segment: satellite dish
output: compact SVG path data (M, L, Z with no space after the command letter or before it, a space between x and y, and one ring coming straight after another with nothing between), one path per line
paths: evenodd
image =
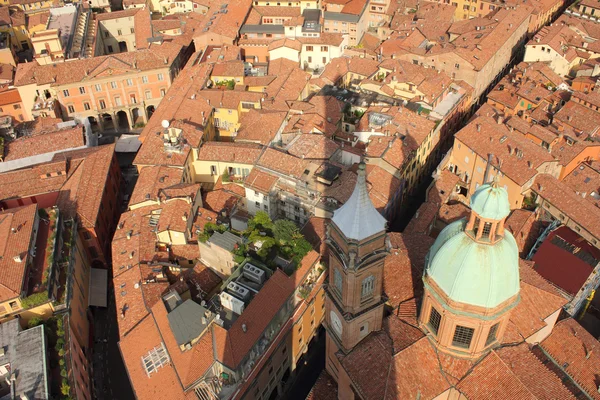
M168 120L163 120L161 123L162 127L166 129L169 128L170 124Z

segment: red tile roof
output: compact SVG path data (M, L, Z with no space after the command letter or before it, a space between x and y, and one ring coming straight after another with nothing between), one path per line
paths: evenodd
M180 183L183 175L183 170L176 168L171 168L164 166L150 166L142 169L139 174L134 190L129 201L130 206L131 205L139 204L151 199L155 201L158 197L161 190L163 189Z
M181 46L169 43L164 43L160 45L154 45L148 49L111 55L75 60L65 63L41 65L35 61L28 63L18 64L15 79L15 86L35 84L39 85L48 84L55 86L79 82L101 74L109 69L113 69L113 76L133 71L146 71L167 68L181 52Z
M317 134L304 134L296 137L288 146L287 151L292 155L299 158L322 160L328 160L340 149L339 145L332 140Z
M257 110L253 109L243 115L241 119L241 125L235 138L236 142L247 142L258 143L266 146L275 140L277 135L286 123L286 112Z
M529 391L539 400L574 400L575 397L562 383L530 350L528 344L523 343L517 346L506 346L495 351L496 354Z
M246 187L265 194L269 194L274 187L278 180L278 177L263 171L255 167L246 178L244 182L244 186Z
M9 90L1 92L0 93L0 106L4 106L19 103L22 101L20 96L18 90L14 89L15 90ZM2 71L4 71L6 66L2 66ZM12 71L10 74L12 81Z
M245 143L210 142L206 142L198 151L198 159L206 161L215 161L228 162L253 165L257 162L263 150L262 146L257 144Z
M535 169L540 167L543 163L552 162L554 158L546 150L530 141L519 133L510 131L505 125L499 124L492 118L483 116L473 120L455 135L456 139L463 143L485 160L487 160L489 154L494 154L492 164L508 177L519 185L524 185L539 172ZM517 156L522 153L522 157ZM502 166L499 168L500 162Z
M24 137L8 142L5 146L5 155L4 160L9 161L62 150L66 150L80 147L85 145L83 125L78 127L61 130L55 132Z
M159 369L148 378L141 358L146 355L150 351L161 345L163 340L155 322L152 316L148 315L137 325L133 331L119 342L119 346L127 371L128 376L132 384L136 397L142 399L169 400L176 398L181 399L184 395L179 379L175 371L174 365L170 363Z
M317 380L315 384L307 396L306 400L338 400L338 385L328 373L324 368Z
M0 302L2 302L19 297L22 291L26 289L26 268L29 262L30 254L29 255L30 246L37 210L37 205L32 204L23 207L7 210L0 213ZM20 257L20 261L16 261L14 257Z
M600 210L589 202L585 200L564 183L547 174L539 174L536 178L534 183L531 188L540 197L549 202L561 212L595 237L600 239Z
M495 352L493 352L485 357L482 362L478 364L476 368L459 383L458 388L467 398L475 400L494 400L500 398L504 399L525 400L536 400L536 398L528 389L498 356Z
M295 288L290 278L278 269L269 279L263 287L246 308L241 316L236 320L228 331L215 325L214 329L217 359L230 368L237 368L248 352L256 342L285 301L291 296ZM246 328L245 332L242 328L243 324Z
M557 323L552 332L540 345L547 352L557 365L562 367L573 380L583 387L587 395L595 399L600 399L600 394L597 389L598 387L598 367L600 364L600 353L598 350L599 342L572 318L568 318Z
M258 161L257 165L269 170L298 179L302 177L309 162L297 158L272 148L267 148Z
M205 333L198 342L193 345L192 349L182 352L172 331L167 316L167 310L163 302L159 300L152 308L152 314L168 351L178 376L184 388L188 388L204 375L214 362L213 354L213 334L210 329Z
M76 212L79 217L82 226L91 229L95 228L97 224L104 193L107 186L107 181L109 177L112 162L115 155L114 151L115 145L110 145L87 149L81 153L75 152L66 153L55 155L55 158L61 158L66 157L72 159L76 159L85 153L85 157L74 172L70 176L68 180L62 188L57 201L58 206L63 212L72 213ZM119 185L118 177L114 177Z

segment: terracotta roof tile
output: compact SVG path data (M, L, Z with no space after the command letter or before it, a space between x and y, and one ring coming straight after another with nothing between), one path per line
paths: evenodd
M258 161L257 165L269 170L293 177L293 178L300 179L303 175L309 162L297 158L272 148L267 148Z
M242 143L212 142L207 142L198 150L198 160L213 161L231 162L254 165L257 162L264 148L260 144Z
M21 98L17 90L9 90L0 92L0 106L10 105L12 104L21 103ZM12 80L12 74L11 70L3 66L2 68L2 72L7 71L10 76L10 80Z
M236 77L244 77L244 62L240 60L234 60L236 61L218 62L214 65L211 76Z
M74 128L60 130L55 132L24 137L8 142L5 146L5 161L10 161L56 151L65 150L80 147L85 145L83 126L78 126Z
M328 373L325 369L323 369L316 381L315 384L307 396L306 400L338 400L338 385Z
M360 343L360 345L354 348L351 353L341 359L341 363L352 381L358 387L359 391L364 398L373 399L381 399L385 398L386 386L390 367L389 366L392 359L392 346L391 341L384 330L372 333ZM391 396L395 398L402 398L398 397Z
M191 214L192 205L186 201L181 199L177 199L165 203L161 205L162 210L157 227L157 232L161 232L167 230L178 232L186 232L187 219L191 217L190 212Z
M136 264L113 278L115 293L115 305L117 312L117 319L120 337L124 338L149 312L144 301L141 287L142 281L139 264ZM155 285L155 283L149 283L149 285ZM134 285L138 285L137 289Z
M57 203L62 210L68 212L76 212L80 219L82 226L88 228L95 228L96 226L107 181L109 177L112 162L115 156L114 145L103 146L87 149L85 157L62 188L58 198ZM67 153L55 155L55 157L75 159L81 156L77 152ZM118 182L120 175L113 178Z
M170 400L176 398L183 398L184 394L173 364L170 363L159 369L149 377L146 372L142 361L142 357L155 348L161 345L162 341L161 335L153 318L149 315L144 318L129 335L124 338L119 342L119 346L127 371L128 376L132 383L136 396L141 399Z
M585 200L564 183L549 175L545 174L539 174L536 178L534 183L531 188L535 192L541 197L547 201L595 237L600 239L600 210L589 202Z
M208 209L217 213L225 212L230 216L238 204L245 196L245 189L241 186L232 182L231 184L225 185L218 189L215 186L215 190L205 192L203 196L204 206Z
M303 134L295 138L288 146L287 152L296 157L307 159L329 160L339 149L339 145L332 140L317 134Z
M387 382L386 394L385 399L408 399L415 400L419 398L424 399L432 399L444 392L451 386L442 373L435 350L427 338L422 338L417 341L394 356L391 365ZM416 360L419 360L420 368L414 368Z
M230 329L226 331L219 327L214 326L217 359L224 364L231 368L236 368L250 350L281 306L292 294L295 288L288 277L278 268L259 292L245 309L243 314L234 322ZM242 330L242 325L246 326L246 332Z
M559 400L575 399L575 397L562 383L530 350L527 343L516 346L509 346L501 348L495 351L496 354L531 393L539 400Z
M598 341L572 318L568 318L557 323L552 332L540 345L552 358L556 364L562 367L571 378L585 389L587 395L595 399L600 399L600 394L597 389L598 365L600 365L600 354L598 351Z
M276 139L277 135L286 124L287 112L257 110L253 109L243 115L241 119L241 125L235 138L236 142L245 142L258 143L264 145L268 145Z
M463 143L471 149L481 157L487 160L489 154L494 154L492 164L498 168L500 160L502 164L500 171L518 184L523 185L538 173L537 169L544 163L553 161L553 157L541 147L531 142L520 134L516 132L511 132L504 124L499 124L490 117L483 116L474 120L456 134L456 139ZM522 157L517 156L522 153Z
M264 194L269 194L274 187L278 180L278 177L272 175L257 168L254 168L246 178L244 182L244 186L253 190L258 191Z
M43 193L56 192L60 189L67 179L67 166L65 161L51 162L1 174L0 178L2 182L0 186L0 200L8 199L18 197L26 197Z
M213 336L211 330L207 330L198 342L192 346L192 349L184 352L181 351L169 324L167 317L167 311L163 302L159 301L152 309L152 313L170 356L178 376L184 388L188 388L206 372L214 362L213 353Z
M15 80L15 86L34 84L40 85L47 84L55 86L78 82L88 79L88 76L95 76L117 64L120 68L114 69L114 77L131 70L140 71L146 71L168 67L181 52L181 46L169 43L165 43L161 45L154 45L144 50L70 61L71 62L44 65L40 65L36 61L18 65ZM166 59L168 64L164 65Z
M26 290L26 272L30 257L29 250L29 246L31 242L37 210L37 205L34 204L0 212L0 301L3 302L20 296L23 290ZM21 261L16 261L14 257L20 257Z
M458 390L470 399L477 400L491 400L501 398L505 399L524 400L528 399L532 400L536 400L536 398L499 357L494 351L485 357L482 362L477 365L470 374L459 383Z
M408 235L404 235L400 233L390 233L389 235L392 246L391 253L385 259L383 283L383 289L387 296L391 306L395 308L401 303L416 297L420 297L423 291L422 280L422 276L425 257L430 247L433 243L433 239L428 236L418 234Z

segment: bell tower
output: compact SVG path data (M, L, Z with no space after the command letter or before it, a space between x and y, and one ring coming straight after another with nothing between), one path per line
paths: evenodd
M384 303L382 288L384 261L389 249L386 231L386 221L376 209L370 200L366 184L366 164L360 163L358 167L358 178L352 195L340 209L336 210L327 231L327 242L329 246L329 266L326 307L327 353L332 355L339 350L347 353L371 332L380 330L382 326Z

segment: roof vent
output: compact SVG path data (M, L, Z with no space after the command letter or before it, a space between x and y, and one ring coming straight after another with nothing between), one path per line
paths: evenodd
M247 332L247 328L246 324L242 324L242 329L245 334Z

